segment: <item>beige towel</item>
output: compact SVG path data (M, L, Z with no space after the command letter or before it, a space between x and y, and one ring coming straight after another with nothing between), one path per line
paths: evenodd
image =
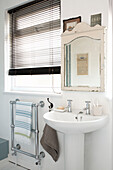
M58 160L59 154L59 146L58 139L57 135L56 130L55 130L46 124L43 132L43 135L40 141L42 146L43 146L43 147L52 157L55 162Z

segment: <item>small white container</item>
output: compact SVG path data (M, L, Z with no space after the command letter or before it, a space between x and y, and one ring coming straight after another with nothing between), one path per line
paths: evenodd
M102 105L95 105L97 106L93 106L93 115L97 116L101 116L102 114Z

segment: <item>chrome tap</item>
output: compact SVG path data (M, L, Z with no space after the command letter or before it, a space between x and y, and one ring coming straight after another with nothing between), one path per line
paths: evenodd
M68 104L67 108L66 106L68 112L72 112L72 105L71 104L72 100L67 100Z
M85 101L86 104L86 108L83 109L86 110L86 115L90 115L90 103L92 102L88 101Z

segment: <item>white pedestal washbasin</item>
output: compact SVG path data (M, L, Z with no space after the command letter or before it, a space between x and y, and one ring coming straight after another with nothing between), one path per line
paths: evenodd
M105 126L108 120L108 116L107 115L99 116L85 115L79 114L77 117L76 110L74 113L64 112L62 113L54 111L49 112L45 113L43 117L46 123L53 128L58 131L65 134L65 170L84 170L84 135L85 133L89 133L100 129L101 128ZM78 121L77 119L78 117Z
M65 134L70 134L83 133L87 133L98 130L99 129L103 127L106 123L108 119L108 117L107 115L101 116L84 115L78 115L78 118L79 120L76 119L77 114L66 112L61 113L59 112L52 111L50 112L45 113L43 117L44 117L45 122L50 126L56 130ZM82 116L82 120L80 120L79 116Z

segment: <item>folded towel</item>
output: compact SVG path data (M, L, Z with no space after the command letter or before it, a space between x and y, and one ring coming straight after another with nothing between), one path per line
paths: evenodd
M43 135L40 141L42 146L43 146L43 147L52 157L55 162L58 160L59 154L59 146L57 134L55 130L46 124L43 132Z
M16 102L16 109L15 124L15 134L21 135L25 136L29 138L31 137L32 121L32 103L30 102L18 102L20 101Z

